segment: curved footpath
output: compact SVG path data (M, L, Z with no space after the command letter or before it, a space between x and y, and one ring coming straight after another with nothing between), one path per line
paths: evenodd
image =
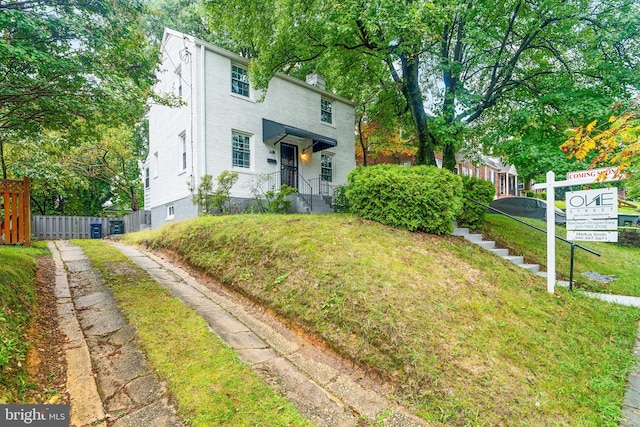
M117 242L111 243L150 274L154 279L204 318L215 333L274 388L291 400L303 416L320 426L356 426L366 419L372 422L381 421L384 426L425 426L425 422L385 397L378 386L369 387L365 379L350 374L343 361L319 349L309 350L313 345L285 328L272 327L271 320L250 310L222 290L214 291L174 264L157 256ZM106 286L99 272L91 266L83 250L67 241L57 241L48 243L56 265L56 292L61 331L68 337L65 350L68 364L67 386L71 400L71 426L129 427L150 425L159 427L183 425L169 401L165 385L147 365L144 353L139 349L136 326L127 324L119 310L113 296Z

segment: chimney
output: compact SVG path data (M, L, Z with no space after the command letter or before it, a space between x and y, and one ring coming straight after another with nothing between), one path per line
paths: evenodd
M326 83L325 79L322 75L315 73L313 73L306 76L306 82L311 85L314 86L318 87L320 89L325 90L326 88Z

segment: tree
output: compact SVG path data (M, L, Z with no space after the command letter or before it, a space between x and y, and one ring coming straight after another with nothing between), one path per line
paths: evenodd
M605 165L619 166L621 175L634 177L636 181L631 184L636 187L638 174L640 170L640 108L637 100L623 111L620 103L613 108L614 112L603 126L598 126L598 120L593 121L587 125L568 129L566 133L569 137L561 147L562 151L570 157L574 157L580 160L587 160L591 154L590 165L594 167Z
M512 111L544 95L599 85L610 89L599 94L609 99L624 98L631 87L638 87L639 76L633 71L639 57L636 37L639 27L637 3L629 0L590 3L578 0L541 0L534 2L511 0L503 2L480 1L457 3L433 1L387 0L368 2L360 0L291 2L283 0L212 0L205 4L211 25L225 26L237 42L251 47L256 54L250 70L257 87L266 87L275 71L296 72L306 62L337 67L342 75L363 75L362 70L374 60L385 67L375 67L361 84L377 81L394 81L393 90L401 93L412 119L417 143L417 163L435 164L434 150L439 144L444 154L444 166L450 169L455 165L455 153L463 141L467 127L497 106ZM361 66L353 66L354 55L362 58Z
M0 158L3 177L7 177L8 168L4 157L5 145L31 139L36 139L46 131L62 132L67 139L82 138L95 133L94 129L99 125L109 124L117 126L134 124L144 115L146 99L154 79L153 73L158 62L157 55L148 42L140 21L143 4L141 0L98 0L94 1L72 0L31 0L27 1L4 1L0 3Z

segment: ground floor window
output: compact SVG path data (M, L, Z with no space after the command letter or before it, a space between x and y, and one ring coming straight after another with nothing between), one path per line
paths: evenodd
M321 154L321 181L332 182L333 180L333 155Z
M250 168L250 137L246 135L234 132L233 132L232 136L233 142L233 166L237 167Z

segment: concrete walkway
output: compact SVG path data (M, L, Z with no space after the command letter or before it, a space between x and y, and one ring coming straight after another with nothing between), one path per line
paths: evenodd
M67 387L70 397L70 424L77 427L92 426L132 427L141 426L170 427L183 425L180 419L176 417L174 408L169 404L165 386L147 365L145 356L138 346L136 325L127 324L118 308L114 297L105 285L99 272L92 267L82 249L65 241L49 242L56 269L56 292L61 330L68 340L65 346L67 363Z
M319 426L353 426L380 422L385 426L425 426L425 422L385 397L380 385L368 384L366 379L346 374L344 362L321 350L310 351L311 344L287 329L278 327L263 313L249 309L222 289L214 291L177 266L157 256L117 242L111 243L205 319L213 331L274 388L291 400L303 416ZM153 425L159 427L182 425L168 401L165 386L147 366L145 357L138 345L135 326L126 323L99 272L91 266L82 249L62 240L48 244L56 263L56 285L61 328L69 338L67 361L69 367L68 387L71 398L71 426L125 427Z

